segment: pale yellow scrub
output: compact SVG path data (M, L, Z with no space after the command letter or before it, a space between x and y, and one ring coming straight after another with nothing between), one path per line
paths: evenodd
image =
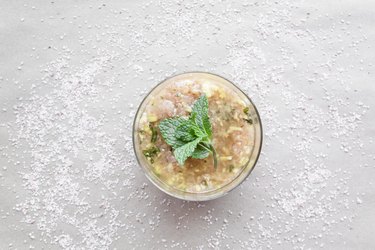
M205 192L221 188L236 178L249 161L252 155L254 136L254 128L252 118L249 114L249 101L230 88L211 80L203 79L197 75L191 78L171 81L160 91L151 97L150 101L146 105L136 132L139 137L139 147L155 175L164 183L176 189L189 192ZM163 139L157 126L163 119L176 116L188 116L193 104L202 94L206 94L209 102L209 115L213 131L212 141L218 155L218 168L214 170L212 155L204 159L188 159L183 166L179 166L173 155L172 149Z

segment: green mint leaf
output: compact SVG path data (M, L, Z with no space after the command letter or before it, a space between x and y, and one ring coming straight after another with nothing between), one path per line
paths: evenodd
M193 125L192 130L193 128L194 133L196 136L197 137L207 137L207 136L206 132L199 127L196 122L197 113L191 113L191 115L189 119L190 121Z
M209 156L210 152L208 149L199 144L198 145L193 153L191 157L197 159L203 159Z
M192 128L193 131L196 137L199 137L206 138L207 136L206 132L204 131L195 124L194 125Z
M212 130L210 120L209 122L208 109L208 100L206 96L207 95L202 95L193 105L191 118L197 125L206 135L207 137L211 138L212 134Z
M180 117L176 117L174 118L169 118L164 120L160 122L159 126L160 132L162 136L168 145L172 146L172 148L177 148L185 144L186 142L181 140L176 137L176 129L181 125L188 122L188 120L184 118Z
M214 168L216 169L218 164L216 151L211 142L212 132L212 128L208 113L208 98L203 94L193 105L191 114L189 119L178 117L174 117L166 119L160 122L159 126L160 132L165 141L174 149L174 155L179 165L183 165L187 158L192 157L198 159L203 159L207 157L212 153L214 162Z
M176 138L183 141L188 142L192 141L198 137L200 137L195 135L194 126L195 126L189 119L189 121L178 126L175 132L175 134Z
M202 119L204 129L208 137L211 138L212 134L212 129L211 125L208 114L206 117L205 115Z
M207 95L201 95L198 100L194 103L192 109L192 113L195 113L198 114L196 115L201 117L207 114L208 114L208 100L206 96Z
M190 142L189 142L182 146L174 150L174 155L176 159L180 166L184 165L184 163L188 157L191 157L196 148L198 144L201 140L203 138L196 138L196 139Z

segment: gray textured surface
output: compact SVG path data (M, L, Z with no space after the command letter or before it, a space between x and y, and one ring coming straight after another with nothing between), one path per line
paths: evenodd
M375 1L208 1L204 3L193 2L151 1L3 1L0 7L0 249L132 249L195 248L240 249L375 249L373 234L375 227L374 155L375 115L374 111ZM224 198L204 203L186 202L170 198L148 183L135 162L131 146L131 123L137 106L147 91L166 76L190 70L210 71L231 79L243 88L256 103L263 119L265 132L263 153L255 170L245 183Z

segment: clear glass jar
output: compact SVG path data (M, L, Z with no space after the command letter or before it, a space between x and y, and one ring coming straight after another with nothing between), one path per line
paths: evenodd
M203 72L188 72L171 77L163 81L151 90L141 103L136 114L133 126L133 146L139 164L150 181L161 190L170 195L184 200L199 201L214 199L223 196L243 182L255 166L260 154L262 143L262 126L258 111L248 96L229 80L214 74ZM210 107L220 102L215 99L226 95L227 102L212 109L217 113L209 114L214 129L213 134L213 140L217 139L219 145L215 145L219 150L223 150L218 160L223 162L217 170L207 167L208 160L191 160L188 166L182 166L183 169L179 169L172 163L170 150L160 135L157 143L159 147L155 147L156 163L145 156L144 144L150 145L150 137L144 135L147 125L151 121L156 124L162 119L157 118L161 114L153 115L151 111L161 113L164 119L171 116L187 115L179 113L175 114L184 104L181 98L189 99L189 95L183 96L186 91L192 95L197 95L209 93L208 97L212 96L213 102ZM225 114L221 110L230 110L224 115L234 115L240 125L227 128L219 135L215 135L215 126L224 126L220 116ZM229 152L231 156L224 156L225 152L231 151L235 147L235 143L243 145L243 149L237 147L237 151ZM228 109L233 105L244 105L244 110ZM165 105L173 108L162 114ZM241 130L245 131L246 136L241 136ZM232 169L231 161L237 164ZM234 119L230 117L226 120L230 122ZM237 138L231 139L226 143L226 138ZM235 159L244 163L238 164ZM244 119L249 125L244 125ZM218 113L219 119L214 115ZM239 154L242 159L237 159ZM213 124L214 121L221 124ZM158 107L161 102L163 106ZM172 100L176 95L176 100Z

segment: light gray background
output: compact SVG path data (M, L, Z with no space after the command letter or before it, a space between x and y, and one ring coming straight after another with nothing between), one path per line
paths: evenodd
M375 229L374 150L375 121L374 117L375 1L182 1L2 1L0 5L0 249L170 249L375 249L374 233ZM163 194L149 183L135 162L131 142L131 124L137 106L150 88L166 77L181 72L193 70L210 71L231 79L249 94L259 109L264 125L264 147L258 164L250 177L237 189L221 199L202 203L180 201Z

